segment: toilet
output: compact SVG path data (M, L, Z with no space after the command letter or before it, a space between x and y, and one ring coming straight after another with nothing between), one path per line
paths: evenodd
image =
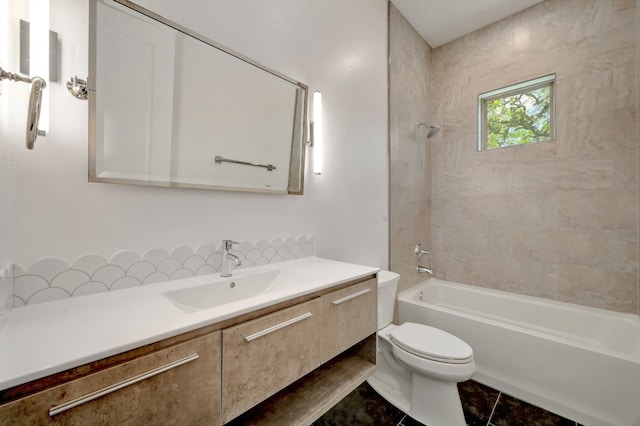
M377 371L368 379L368 383L385 399L415 419L429 426L462 426L466 425L456 383L470 379L476 371L472 348L459 338L442 330L422 324L406 322L400 325L392 324L397 286L400 278L399 274L388 271L379 271L378 276L378 308Z

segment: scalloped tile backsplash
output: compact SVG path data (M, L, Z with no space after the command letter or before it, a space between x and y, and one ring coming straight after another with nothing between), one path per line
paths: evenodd
M141 255L132 251L121 251L116 253L108 260L99 255L89 254L82 256L70 264L59 258L47 258L39 260L26 269L18 265L13 264L13 301L9 300L9 305L15 307L51 301L90 294L122 289L200 275L215 273L220 269L222 257L222 245L203 244L194 249L184 246L177 247L170 252L159 248L152 249ZM231 251L242 260L241 268L273 263L313 256L315 252L314 235L304 236L242 242Z

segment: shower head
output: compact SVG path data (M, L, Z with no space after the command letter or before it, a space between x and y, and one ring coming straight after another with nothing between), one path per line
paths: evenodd
M416 124L418 124L418 128L422 126L423 126L427 129L428 133L427 134L427 138L431 138L436 135L439 131L441 126L437 125L432 125L425 122L420 122L420 121Z

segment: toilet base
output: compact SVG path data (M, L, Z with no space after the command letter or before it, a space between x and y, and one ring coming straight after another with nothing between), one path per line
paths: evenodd
M428 378L415 373L404 372L400 373L391 367L384 354L379 349L377 361L378 365L377 370L367 381L372 388L381 396L390 403L413 418L429 426L466 426L456 382L451 380L447 382ZM418 389L417 393L412 391Z
M366 380L369 384L380 396L405 413L410 412L411 398L411 374L407 371L399 371L390 365L388 357L392 357L389 350L384 351L378 346L377 361L377 369L375 373Z
M429 426L466 426L457 386L458 382L468 380L475 371L475 363L446 365L427 360L412 361L413 368L408 368L395 354L395 348L388 339L388 335L396 326L390 325L378 331L377 364L377 371L367 380L373 389L389 402L413 418ZM416 366L429 371L425 372L416 371ZM404 357L406 362L412 362L411 356Z
M447 382L433 379L417 374L412 374L412 389L410 409L408 414L415 419L429 426L466 426L466 424L456 382Z
M410 389L411 385L410 381L406 381L406 387L404 381L405 380L398 380L395 378L387 376L388 377L381 376L379 372L377 372L367 379L368 384L382 397L388 402L406 414L410 411L411 402Z

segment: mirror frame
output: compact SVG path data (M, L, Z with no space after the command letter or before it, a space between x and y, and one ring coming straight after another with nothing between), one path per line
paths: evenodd
M157 14L128 0L112 0L117 3L172 28L177 31L194 38L210 46L288 82L296 86L303 106L295 110L293 116L294 122L302 120L300 140L293 138L290 156L293 160L293 151L299 143L299 169L295 169L290 161L289 168L288 190L272 190L265 188L237 187L233 186L210 184L196 184L180 182L146 180L142 179L108 178L98 177L96 173L97 133L97 123L96 119L97 107L96 79L97 65L97 4L98 0L90 0L89 11L89 75L87 80L89 107L89 116L88 129L89 133L88 168L88 182L112 183L179 188L191 188L243 192L303 195L306 154L309 126L308 108L309 90L308 86L277 71L263 65L208 38ZM298 118L300 111L303 116Z

